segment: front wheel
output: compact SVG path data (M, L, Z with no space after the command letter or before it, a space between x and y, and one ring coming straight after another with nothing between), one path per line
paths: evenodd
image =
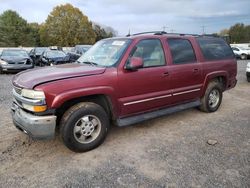
M215 81L208 84L208 85L205 93L201 100L201 104L199 108L201 111L208 112L216 112L219 107L221 103L222 99L222 87L220 83Z
M75 105L70 108L63 116L60 125L60 131L62 139L65 145L71 150L77 152L83 152L91 150L97 147L104 142L109 129L109 119L104 109L99 105L94 103L88 102L84 102Z
M241 54L240 57L242 60L246 60L247 59L247 55L245 54Z

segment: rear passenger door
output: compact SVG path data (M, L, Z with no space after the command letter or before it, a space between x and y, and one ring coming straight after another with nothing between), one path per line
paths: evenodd
M192 43L189 39L177 38L167 38L167 46L170 50L170 61L169 72L171 83L171 87L173 92L172 103L181 103L185 101L189 101L200 97L201 92L202 82L202 65L197 60L194 49Z

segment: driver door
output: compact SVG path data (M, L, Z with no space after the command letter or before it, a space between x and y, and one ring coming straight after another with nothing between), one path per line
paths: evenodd
M121 111L120 116L126 116L132 114L144 112L150 110L156 109L166 105L170 104L171 93L168 75L168 68L166 64L164 53L160 39L143 39L137 43L131 51L129 57L134 57L138 57L143 59L144 66L139 69L134 71L122 69L122 70L118 72L119 99L119 103ZM128 58L126 63L129 63L129 58Z

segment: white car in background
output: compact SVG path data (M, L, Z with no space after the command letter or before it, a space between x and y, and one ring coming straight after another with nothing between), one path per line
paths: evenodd
M246 73L247 81L250 82L250 62L248 62L246 70Z
M236 56L237 57L238 57L243 60L246 60L250 55L250 49L242 48L244 47L233 46L232 49L234 53Z

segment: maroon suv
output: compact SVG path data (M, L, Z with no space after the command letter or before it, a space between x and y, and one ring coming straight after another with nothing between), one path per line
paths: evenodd
M111 38L99 41L74 64L34 69L16 75L13 79L13 91L14 99L12 109L13 120L16 127L34 138L41 139L54 137L57 125L60 130L60 135L66 146L73 151L81 152L90 150L100 145L104 140L108 132L111 123L121 126L129 125L185 109L195 107L206 112L214 112L220 107L223 91L235 87L237 69L236 60L231 49L223 39L213 37L178 34L164 34L159 32L154 34L144 34L118 38Z

